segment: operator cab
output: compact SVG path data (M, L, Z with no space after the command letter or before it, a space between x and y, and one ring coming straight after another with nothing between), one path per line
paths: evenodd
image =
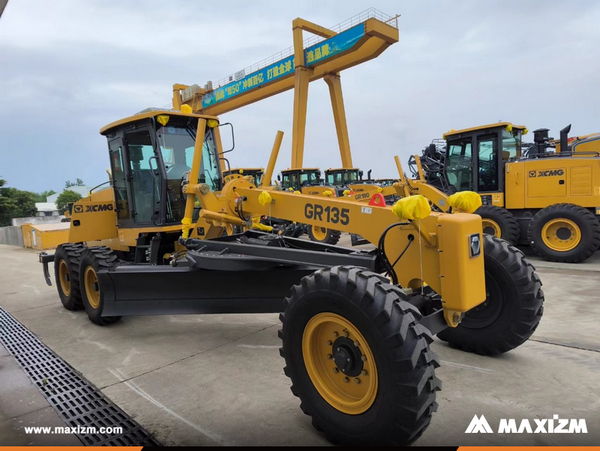
M229 175L238 174L244 176L249 176L253 177L255 186L259 186L262 180L264 173L264 168L236 168L223 171L223 177L224 181Z
M344 187L357 182L362 179L362 171L358 169L352 168L351 169L345 168L339 169L329 169L325 170L325 181L327 185L335 186L340 187Z
M281 171L281 185L282 189L286 190L301 191L303 187L316 186L320 186L322 183L321 173L320 169L314 168L304 168L300 169L289 169Z
M454 187L456 191L497 192L502 191L504 184L504 164L510 160L514 160L521 157L522 135L526 127L514 125L508 122L502 122L473 128L449 132L443 136L447 143L445 174L448 184Z
M150 227L179 224L184 217L186 197L183 191L192 165L199 115L189 115L167 110L147 110L136 115L108 125L101 130L101 134L107 137L111 163L112 175L111 183L114 190L119 227ZM222 181L214 130L218 123L217 118L207 118L207 124L202 149L202 156L198 182L207 184L213 192L220 190Z

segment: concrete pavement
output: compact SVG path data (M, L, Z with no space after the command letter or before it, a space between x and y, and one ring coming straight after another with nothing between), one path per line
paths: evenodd
M45 285L36 253L22 248L0 246L0 304L151 433L165 445L317 445L329 443L310 425L310 419L301 412L298 399L291 395L289 379L283 375L277 332L279 321L276 314L240 315L129 317L108 327L99 327L92 324L83 312L70 312L62 308L55 289ZM443 389L438 395L439 410L418 445L591 445L600 442L600 391L597 380L600 368L599 317L600 259L595 258L581 265L549 265L536 261L546 296L544 319L533 338L516 350L496 358L466 354L437 341L432 345L443 361L436 374L443 380ZM501 418L530 419L551 418L555 413L562 418L586 418L588 434L464 434L474 414L485 416L495 430Z

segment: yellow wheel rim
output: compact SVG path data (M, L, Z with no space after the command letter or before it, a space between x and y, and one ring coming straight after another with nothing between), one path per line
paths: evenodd
M483 232L487 234L492 235L498 238L501 238L501 229L498 223L495 221L491 219L487 218L482 218L482 220Z
M70 296L71 290L71 285L68 267L65 260L61 260L59 264L59 281L61 289L65 296Z
M327 237L328 233L327 232L327 228L315 226L312 226L312 233L315 239L319 241L324 241Z
M567 252L577 247L581 241L581 231L578 225L570 219L562 218L557 218L547 222L542 229L541 237L545 245L553 251L562 252Z
M376 364L371 350L363 336L354 325L341 316L333 313L325 312L314 316L307 324L304 331L302 342L302 351L305 364L308 374L314 386L325 401L338 410L346 414L357 415L363 413L371 407L377 395L378 387L378 377Z
M85 270L84 275L84 284L87 298L91 307L94 309L98 309L100 305L100 292L98 280L95 270L92 266L88 266Z

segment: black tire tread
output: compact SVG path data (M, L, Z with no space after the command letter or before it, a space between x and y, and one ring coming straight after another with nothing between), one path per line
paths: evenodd
M310 415L316 429L324 432L327 439L334 444L408 445L420 437L429 424L433 413L437 410L436 391L441 390L441 383L435 375L435 368L439 366L439 358L428 346L434 340L428 329L418 323L422 316L417 309L404 300L406 296L400 289L390 284L381 275L355 267L338 266L320 270L303 278L301 284L292 287L292 295L284 300L284 313L279 314L282 325L279 335L283 343L279 353L286 359L285 373L292 381L291 392L302 400L300 407L305 414ZM286 357L286 329L289 323L286 313L307 291L316 289L333 291L344 294L355 306L359 307L375 326L386 349L394 355L393 373L396 380L395 395L403 400L397 404L395 414L390 418L382 418L380 433L372 432L361 437L346 437L333 425L320 422L318 412L311 412L302 397L298 376L289 367L291 360Z
M436 335L442 340L446 341L453 347L482 355L497 355L511 350L521 345L534 333L540 322L543 314L544 295L542 289L542 283L533 266L521 251L503 240L484 234L484 254L500 262L509 272L515 286L518 287L520 308L517 319L507 328L502 332L502 336L482 336L478 339L470 340L463 339L456 332L461 326L455 329L448 328Z
M84 250L81 257L82 260L87 257L92 257L98 266L98 270L111 269L117 266L119 263L117 256L111 249L105 246L98 246L94 247L89 247ZM122 316L105 317L92 315L88 312L89 319L96 324L101 326L110 324L120 320ZM80 270L80 277L85 268L81 267ZM85 306L85 302L83 302L84 308Z
M474 212L484 218L488 218L496 221L502 230L502 234L501 238L514 245L519 242L521 232L520 227L516 219L512 213L506 209L501 207L490 205L483 205Z
M81 310L84 308L81 294L81 289L79 277L79 266L81 258L81 255L85 248L84 244L76 243L65 243L58 246L55 253L55 262L57 262L56 254L65 259L69 270L71 286L71 295L69 301L61 299L63 305L66 309L74 311ZM55 279L58 289L60 289L60 283L58 279L58 265L55 263Z

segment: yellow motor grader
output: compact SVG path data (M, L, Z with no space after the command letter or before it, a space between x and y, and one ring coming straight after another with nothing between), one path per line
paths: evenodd
M431 212L423 196L408 196L393 206L374 206L353 200L303 194L257 186L253 177L232 173L224 181L220 161L222 150L219 118L212 115L194 112L184 101L177 110L150 109L107 125L100 132L107 138L112 179L110 186L73 204L68 243L58 247L54 255L39 255L50 285L49 262L53 262L58 295L67 310L85 309L91 322L105 326L129 315L280 312L282 348L286 375L291 378L292 391L301 401L301 408L331 441L348 445L408 445L426 430L437 407L436 393L442 386L434 372L440 361L430 347L434 335L456 347L486 355L501 354L519 346L531 336L541 319L544 298L539 277L521 252L502 240L483 235L481 217L456 210L472 210L458 197L454 213ZM373 251L360 251L254 230L225 236L226 225L252 228L261 214L357 234L378 245ZM335 49L338 42L370 47L369 55L398 30L375 17L371 17L316 44L321 49ZM311 69L296 51L295 71Z

